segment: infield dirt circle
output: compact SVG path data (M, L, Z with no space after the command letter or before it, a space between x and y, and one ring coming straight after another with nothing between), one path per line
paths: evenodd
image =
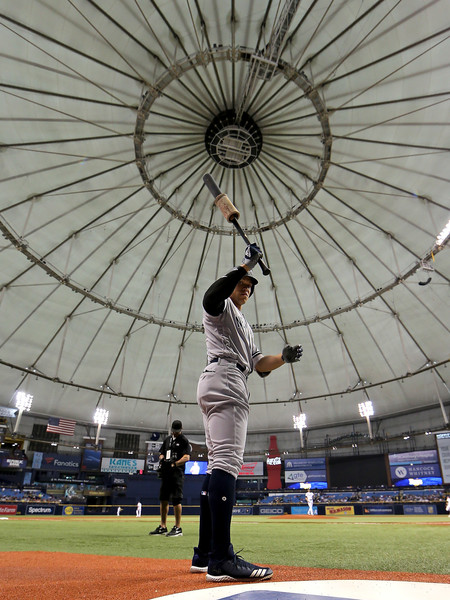
M204 574L190 574L190 560L160 560L141 558L118 557L65 553L37 552L0 552L1 575L0 600L147 600L161 596L193 590L234 584L219 584L207 583ZM273 565L274 575L271 581L289 581L339 579L363 579L441 583L450 583L450 576L422 573L390 572L287 567Z

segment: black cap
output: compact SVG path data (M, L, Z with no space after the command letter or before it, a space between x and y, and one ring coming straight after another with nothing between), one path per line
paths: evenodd
M174 420L172 423L172 428L171 426L172 431L177 432L181 431L182 429L182 422L179 420Z
M254 286L258 284L258 280L253 276L253 272L251 270L247 272L247 274L243 277L248 277L251 281L253 285Z
M252 272L250 269L242 278L243 280L246 276L251 281L252 285L250 296L253 294L255 286L256 285L258 284L258 280L254 277Z

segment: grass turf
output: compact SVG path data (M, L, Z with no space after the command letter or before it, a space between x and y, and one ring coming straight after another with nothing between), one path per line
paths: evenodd
M444 517L439 516L361 517L339 517L331 519L282 519L254 516L237 516L233 518L232 541L236 552L241 549L246 560L263 564L312 567L449 574L450 543L449 539L450 525ZM174 538L147 535L159 522L156 517L65 517L59 518L22 516L0 521L0 551L42 551L174 559L191 559L193 546L197 544L198 518L187 516L182 521L183 536ZM173 524L169 517L168 528Z

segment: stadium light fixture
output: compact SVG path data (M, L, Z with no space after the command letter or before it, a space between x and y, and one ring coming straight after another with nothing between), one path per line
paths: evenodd
M19 427L23 412L28 412L31 408L33 400L33 396L22 391L18 391L16 394L16 398L15 402L18 409L19 410L14 429L14 433L16 433Z
M94 421L97 425L97 431L95 444L97 447L98 443L102 424L103 425L106 425L108 421L109 415L109 411L103 408L97 407L94 416Z
M443 229L438 235L436 239L436 245L438 246L442 246L446 244L449 238L450 234L450 220L449 220Z
M294 428L299 430L300 436L300 440L301 448L305 447L304 446L303 435L303 429L307 427L306 424L306 416L303 412L298 415L293 415Z
M359 411L360 417L365 417L368 425L369 436L371 439L373 438L371 424L370 420L370 416L373 416L374 412L372 401L368 400L358 404Z

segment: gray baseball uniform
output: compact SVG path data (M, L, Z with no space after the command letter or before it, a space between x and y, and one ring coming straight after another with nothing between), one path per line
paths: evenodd
M215 468L228 472L237 478L242 466L247 429L249 406L249 393L247 385L247 378L263 355L255 345L253 331L241 312L228 297L241 278L247 274L244 268L238 267L216 282L205 296L203 321L206 337L208 365L201 375L199 380L197 397L203 416L208 454L208 472Z

